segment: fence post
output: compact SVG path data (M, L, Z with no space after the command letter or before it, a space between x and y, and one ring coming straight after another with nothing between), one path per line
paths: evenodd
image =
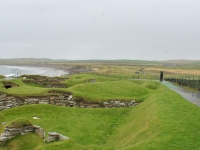
M185 80L184 84L186 87L186 77L185 75Z
M200 78L198 76L198 91L200 91Z
M183 75L182 78L182 87L184 85L183 82Z
M193 89L195 89L194 84L194 75L193 78Z
M189 88L191 86L190 83L190 78L189 76L188 83Z

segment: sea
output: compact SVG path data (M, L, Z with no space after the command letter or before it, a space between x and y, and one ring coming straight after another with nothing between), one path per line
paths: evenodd
M3 75L8 78L11 77L16 77L22 75L42 75L52 77L66 75L69 73L62 70L52 68L38 67L21 66L12 66L0 65L0 75Z

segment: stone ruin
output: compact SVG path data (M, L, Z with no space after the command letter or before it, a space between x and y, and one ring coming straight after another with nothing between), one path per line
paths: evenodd
M18 135L25 135L30 133L31 132L35 132L39 137L44 139L44 142L48 142L59 141L67 140L70 138L68 137L63 135L56 132L50 132L49 131L48 136L45 140L45 133L44 129L39 126L35 125L27 125L29 126L19 127L20 128L14 127L5 127L4 131L1 135L0 138L0 142L1 146L5 145L7 141L13 138ZM3 124L5 124L4 122Z
M18 85L11 82L5 81L2 82L4 86L6 89L16 87L18 87Z
M20 77L24 78L22 80L25 84L28 83L32 83L36 84L50 88L66 88L66 85L63 83L61 82L67 79L63 78L55 77L51 77L36 75L23 75Z
M73 107L86 108L113 108L128 107L132 107L137 105L140 103L138 103L134 100L126 101L122 101L116 100L104 102L103 103L91 102L84 101L82 100L76 101L70 93L60 93L60 95L55 95L28 97L22 98L10 95L4 94L5 93L0 93L0 111L7 109L24 105L39 104L49 104L59 106Z
M56 132L48 132L48 136L44 141L44 142L48 142L59 141L67 140L70 138L68 137L63 135Z

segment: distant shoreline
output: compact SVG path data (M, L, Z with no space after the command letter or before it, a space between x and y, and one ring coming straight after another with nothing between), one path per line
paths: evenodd
M68 75L69 73L69 71L67 70L65 70L58 68L48 66L47 68L47 66L31 65L32 66L28 65L0 65L0 66L4 67L8 70L9 67L11 67L10 70L14 69L18 69L22 71L23 72L19 74L21 75L26 74L35 74L47 76L53 77L56 76ZM2 74L7 77L12 76L14 75L12 73L8 74L7 72ZM3 71L4 72L5 68Z
M18 63L0 63L0 65L7 66L13 66L28 67L43 68L47 68L56 70L57 72L62 71L64 72L62 74L72 74L88 72L94 72L95 70L89 66L86 66L82 64L72 64L74 63L66 64L56 64L40 63L31 63L33 64L27 63L22 63L24 64ZM60 74L62 73L58 73Z

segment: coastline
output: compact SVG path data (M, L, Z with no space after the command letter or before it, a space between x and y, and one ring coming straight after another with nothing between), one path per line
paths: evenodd
M53 64L43 63L45 64L41 63L31 63L33 64L27 63L22 64L20 63L1 63L0 65L5 66L16 66L25 67L40 68L40 69L42 68L53 69L57 71L63 71L63 74L74 74L78 73L91 72L96 71L91 68L92 67L87 66L87 68L85 65L75 64Z
M39 75L52 77L59 76L68 75L69 73L69 71L65 69L58 68L56 67L50 66L46 67L48 66L33 65L35 66L31 65L32 66L28 65L0 65L1 66L11 70L14 69L19 69L21 73L20 74L20 75L27 74L35 74ZM13 76L15 74L11 73L9 74L7 73L2 74L7 77Z

